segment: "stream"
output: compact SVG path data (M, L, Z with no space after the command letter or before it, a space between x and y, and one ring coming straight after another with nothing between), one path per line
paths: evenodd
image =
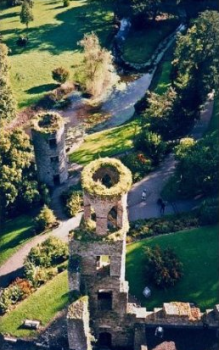
M117 69L117 73L121 80L108 96L101 103L98 107L94 109L88 104L88 100L82 97L80 92L75 92L70 96L71 102L71 106L64 111L58 111L63 117L67 118L67 124L70 126L76 126L88 118L97 113L101 115L101 120L106 120L96 125L92 130L93 132L118 126L129 120L133 116L135 103L144 96L150 85L157 68L157 66L163 57L165 53L174 41L177 33L181 31L186 27L181 23L174 32L167 38L160 43L158 48L154 54L153 67L148 73L131 73L121 74L121 69ZM115 37L115 42L120 44L124 41L128 34L129 29L131 25L128 19L125 18L121 20L120 28Z

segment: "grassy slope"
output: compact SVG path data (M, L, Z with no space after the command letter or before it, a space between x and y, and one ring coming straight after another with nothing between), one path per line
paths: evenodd
M30 296L30 297L19 304L15 309L4 316L0 318L0 332L5 333L9 333L13 335L22 337L25 336L30 336L36 333L35 331L20 328L20 327L25 319L33 319L40 320L42 325L44 326L54 317L56 313L62 310L68 303L68 293L67 272L65 271L57 276Z
M211 226L163 236L148 239L132 244L127 247L127 279L130 284L130 290L131 294L135 295L142 301L142 305L147 307L148 310L152 310L155 307L161 306L163 302L174 301L184 301L195 302L200 306L202 310L213 307L218 302L219 290L218 258L218 226ZM142 293L145 286L151 286L144 276L144 246L155 246L157 244L164 248L173 246L184 266L184 276L175 287L167 290L158 290L152 286L152 295L149 299L145 299Z
M30 239L31 239L33 235L32 232L33 225L33 221L31 217L26 215L23 215L11 220L7 222L6 223L4 228L1 233L0 238L0 266L10 257L24 244Z
M173 32L176 27L178 22L174 19L170 19L168 20L158 21L154 27L150 28L146 28L142 31L136 31L132 29L131 30L127 39L124 45L124 52L123 56L125 60L135 63L144 63L148 61L157 47L159 43L171 33Z
M124 125L101 132L95 133L86 137L84 142L81 147L70 155L70 162L76 162L82 164L86 164L95 159L99 157L110 156L123 152L133 147L133 136L137 134L140 129L140 120L138 119L130 122Z
M14 91L20 107L25 106L37 101L46 92L53 89L57 86L52 79L51 72L56 67L61 65L70 70L73 76L74 69L81 63L82 55L80 52L80 47L76 44L83 37L84 33L94 31L100 38L103 45L109 42L109 37L112 33L112 13L109 9L107 3L102 4L98 6L94 4L89 4L84 0L71 1L69 7L63 7L61 2L56 2L45 0L35 0L33 11L34 15L34 21L29 24L29 44L25 49L16 47L16 40L20 34L25 34L24 25L20 24L19 16L20 10L20 6L13 7L8 9L2 9L0 14L1 28L1 33L4 42L8 45L11 50L10 58L11 64L11 80Z

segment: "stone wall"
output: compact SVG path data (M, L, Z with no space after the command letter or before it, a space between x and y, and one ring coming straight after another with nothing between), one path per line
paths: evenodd
M43 182L51 186L55 186L54 177L59 175L59 183L61 184L66 181L68 177L68 173L67 158L65 148L65 143L64 126L61 126L56 132L49 134L43 133L38 130L32 129L32 137L34 148L35 158L36 162L39 181ZM50 142L54 139L55 145L51 147Z

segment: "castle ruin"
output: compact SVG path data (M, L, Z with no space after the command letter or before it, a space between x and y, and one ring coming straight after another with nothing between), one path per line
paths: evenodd
M203 315L198 308L192 306L188 303L173 302L164 304L162 308L157 308L150 312L129 300L129 287L125 277L126 234L129 228L127 216L127 195L132 183L131 173L118 159L103 158L92 162L83 169L82 176L82 185L84 192L84 219L79 228L73 232L69 238L70 259L69 266L69 288L73 295L74 299L68 310L67 319L69 349L74 350L88 350L92 348L92 342L95 337L95 347L100 349L105 348L122 349L147 350L147 343L145 326L202 327L206 324L211 327L218 327L219 322L218 307L213 310L208 310Z
M39 181L43 182L52 187L64 183L68 178L68 174L67 157L65 148L65 144L64 123L63 119L60 115L56 113L49 112L37 115L33 120L31 129L36 163L38 176Z

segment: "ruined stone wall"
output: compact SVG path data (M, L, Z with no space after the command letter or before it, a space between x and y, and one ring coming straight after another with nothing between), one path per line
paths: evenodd
M97 276L96 263L97 256L106 255L110 256L110 276L115 277L119 277L121 281L125 279L125 240L119 240L115 242L83 242L72 239L69 243L69 248L71 256L75 254L79 255L81 258L81 275L84 276L90 276L88 275Z
M65 149L65 145L64 126L63 126L54 133L49 134L43 133L38 130L32 129L32 137L34 148L35 158L36 162L39 181L44 182L50 186L54 186L54 176L59 175L59 180L60 184L66 181L68 177L68 173L67 158ZM50 145L50 140L56 140L56 146L52 147Z

